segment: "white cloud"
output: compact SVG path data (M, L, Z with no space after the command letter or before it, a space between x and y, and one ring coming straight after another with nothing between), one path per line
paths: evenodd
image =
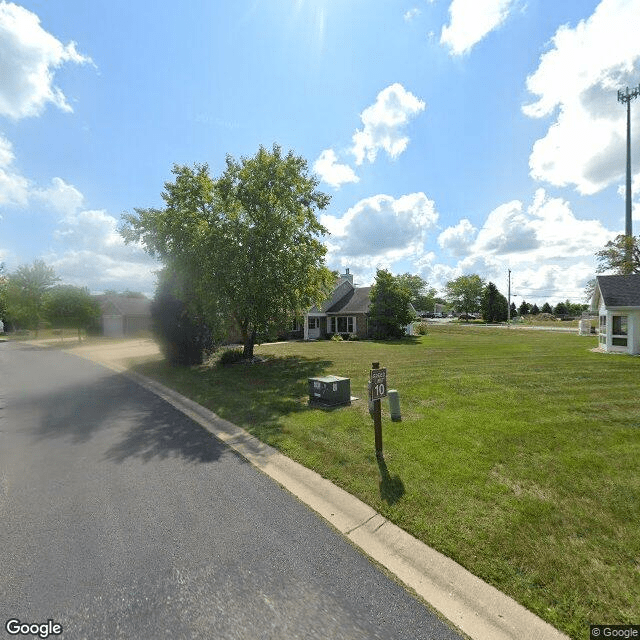
M449 46L452 54L461 55L468 52L489 33L500 26L506 19L515 0L453 0L449 8L450 24L443 27L440 42Z
M25 206L28 202L30 185L28 180L24 177L12 170L12 166L14 159L14 155L12 145L7 139L0 135L0 205L4 205Z
M352 138L353 142L352 152L355 156L357 165L361 165L365 158L370 162L374 162L380 149L384 150L393 159L397 158L407 147L409 138L402 133L404 127L409 123L410 119L425 109L425 103L408 91L400 83L394 83L381 91L378 95L374 104L366 108L360 116L364 126L362 130L357 130Z
M569 205L564 199L548 197L544 189L538 189L531 205L524 211L521 201L513 201L500 206L489 214L471 249L473 253L484 255L507 256L512 264L534 261L563 260L589 256L590 259L610 239L616 235L609 231L597 220L583 220L576 218Z
M529 162L532 177L559 186L574 185L582 194L593 194L620 179L625 170L626 110L617 101L617 89L636 85L640 76L640 41L637 36L637 26L640 22L640 3L626 0L603 0L588 19L580 21L576 27L561 26L552 39L552 48L542 55L537 69L527 80L527 89L539 99L523 107L524 113L535 119L558 113L545 136L534 143ZM634 115L632 124L633 146L640 144L640 118L633 108Z
M348 210L343 217L339 219L332 216L322 216L321 221L333 235L329 246L331 254L363 260L369 264L380 264L381 259L388 263L411 256L416 257L423 253L425 240L428 232L435 227L438 217L433 201L420 192L404 195L396 199L388 195L381 194L361 200Z
M334 188L339 188L343 183L358 182L359 178L355 173L351 167L345 164L338 163L335 153L331 148L323 151L313 165L313 171L319 175L322 180Z
M15 119L39 115L50 102L64 111L73 111L62 91L53 84L54 71L65 63L83 64L92 62L89 58L78 53L74 42L64 45L41 27L38 16L24 8L12 3L2 2L0 6L0 76L3 80L0 84L0 114Z
M139 244L126 245L122 237L117 231L118 221L103 210L78 210L68 213L60 222L53 236L58 246L44 258L47 262L65 282L89 287L93 291L108 289L134 289L149 293L153 292L155 280L154 272L160 266L147 255Z
M414 7L406 11L403 17L406 22L409 22L415 18L420 14L420 10L416 7Z
M44 261L55 270L56 274L60 276L63 282L78 286L88 286L92 292L103 291L108 289L123 290L127 289L140 291L153 296L156 278L154 273L160 267L149 259L145 261L137 260L124 260L105 253L96 252L88 249L71 249L61 253L53 251L43 256Z
M72 185L68 184L62 179L58 177L54 177L51 182L51 186L45 189L33 189L32 195L56 211L64 215L71 215L81 208L84 198L80 191Z
M459 257L466 256L472 245L477 233L477 229L467 219L463 219L457 225L448 228L439 235L438 239L438 243L440 247L450 252L454 256Z

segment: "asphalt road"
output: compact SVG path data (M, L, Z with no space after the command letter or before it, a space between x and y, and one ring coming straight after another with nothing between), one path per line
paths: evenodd
M6 620L43 624L49 619L62 626L62 639L281 639L378 638L453 640L461 637L388 577L304 505L170 405L120 375L85 360L58 351L0 343L0 637L17 638L6 630Z

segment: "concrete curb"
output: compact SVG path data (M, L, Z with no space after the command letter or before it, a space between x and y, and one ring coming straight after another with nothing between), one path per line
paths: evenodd
M109 362L88 358L122 374L161 398L203 427L314 510L363 552L386 569L462 632L474 640L569 640L568 637L512 599L475 576L454 561L429 547L386 519L369 506L313 471L290 459L236 425L223 419L204 407L156 381Z
M383 566L473 640L568 640L566 636L515 601L473 575L456 562L425 545L386 519L369 506L313 471L288 458L239 427L220 418L214 413L191 400L151 379L125 371L125 375L162 398L206 429L318 513L367 555Z

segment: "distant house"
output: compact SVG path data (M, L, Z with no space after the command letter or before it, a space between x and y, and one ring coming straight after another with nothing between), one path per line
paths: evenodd
M335 334L348 334L366 338L368 331L368 312L370 304L370 293L371 287L355 287L353 283L353 276L347 268L345 274L341 275L331 296L320 307L314 306L305 314L303 329L305 340L312 340Z
M599 343L601 348L608 352L621 352L631 354L640 354L640 274L633 275L622 275L600 276L596 277L596 286L591 302L591 312L599 314Z
M331 296L320 307L314 306L304 315L303 330L303 336L305 340L313 340L337 334L366 338L369 334L369 308L371 303L370 294L372 287L356 287L353 283L353 276L347 268L344 274L340 275L338 282Z
M119 337L132 336L151 330L151 302L147 297L129 296L122 294L104 294L96 297L100 305L101 311L101 323L103 335L109 337Z

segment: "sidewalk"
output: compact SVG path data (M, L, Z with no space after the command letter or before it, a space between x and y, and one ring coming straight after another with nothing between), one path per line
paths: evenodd
M568 640L566 636L510 598L470 573L460 565L414 538L379 514L370 507L314 472L286 457L247 432L180 394L146 377L126 371L126 359L159 354L157 345L152 340L138 340L125 343L80 345L67 351L116 370L165 400L225 443L319 514L368 556L384 568L464 633L474 640Z

